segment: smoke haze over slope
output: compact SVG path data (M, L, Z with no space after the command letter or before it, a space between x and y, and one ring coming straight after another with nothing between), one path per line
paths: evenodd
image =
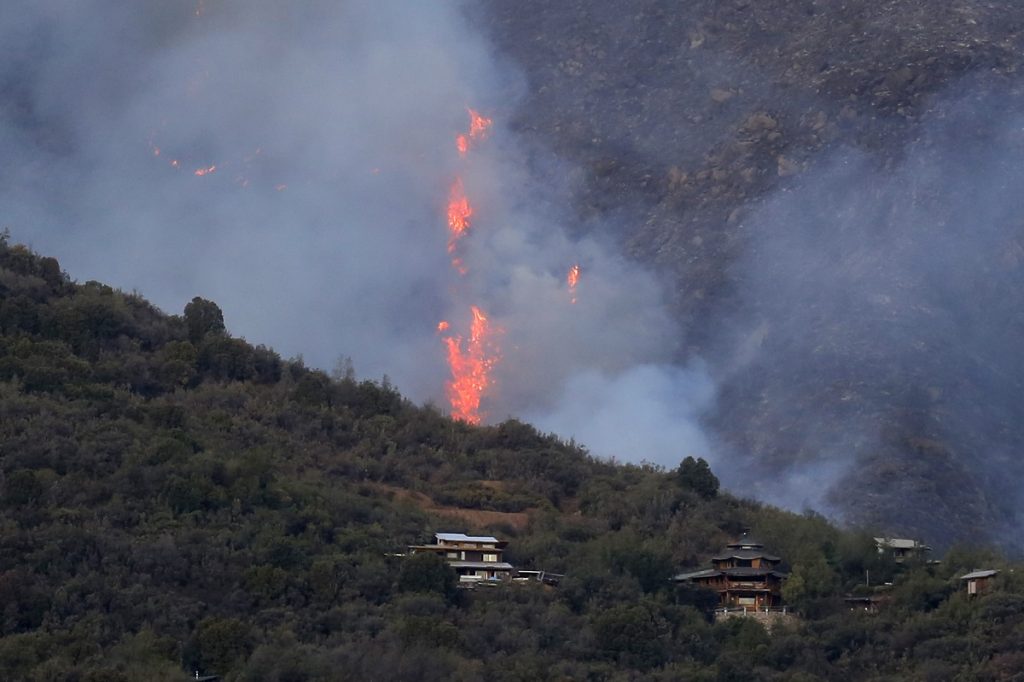
M749 230L752 243L734 267L743 302L723 366L744 358L723 383L730 400L719 418L783 428L768 439L753 429L735 440L740 451L753 454L751 484L770 497L774 479L766 472L801 474L808 468L825 468L817 486L852 517L871 520L871 501L892 497L905 501L904 519L924 528L938 507L947 519L988 518L993 528L1014 529L1022 507L1018 489L1024 470L1017 458L1023 414L1018 399L1024 378L1020 349L1024 312L1019 293L1024 285L1024 175L1018 162L1024 147L1024 112L970 80L937 100L905 156L893 165L849 148L825 156L787 189L752 208L741 229ZM747 348L756 337L756 350L745 358L738 347Z
M638 0L625 12L612 0L558 4L489 0L491 36L524 67L532 88L513 125L532 138L546 141L587 171L574 202L583 214L628 216L617 225L622 247L659 268L678 318L684 320L681 356L703 355L715 380L717 399L705 417L729 487L795 509L807 505L893 533L918 535L937 545L986 535L1006 545L1021 545L1018 453L1024 434L1016 396L1024 380L1017 357L1024 321L1020 301L1019 140L1024 9L1018 3L965 0L939 5L921 0L842 3L722 0L678 4Z
M479 305L499 328L503 359L495 371L496 389L483 408L493 417L566 414L575 397L569 387L599 374L611 382L601 390L630 390L631 413L601 414L602 428L615 416L622 434L632 413L664 414L664 398L707 393L705 377L664 365L676 356L677 323L664 306L662 286L650 275L593 238L572 239L564 228L577 219L564 201L571 175L549 152L523 144L503 127L525 88L516 70L498 60L455 3L360 2L215 2L154 6L52 0L20 3L0 19L4 104L0 112L0 206L15 238L56 257L73 276L138 290L166 310L178 311L196 294L218 301L233 332L329 369L340 356L351 356L361 377L388 376L411 398L443 404L447 368L436 324L446 318L456 330L468 329L470 305ZM707 448L695 421L681 431L692 443L654 434L607 442L587 417L576 412L570 424L548 417L544 426L581 439L597 453L675 463L683 455ZM444 211L450 184L458 172L475 209L472 232L459 246L470 272L459 277L448 264ZM495 117L495 131L464 160L457 158L453 137L467 127L467 105ZM575 306L565 286L566 271L579 262L583 273ZM637 372L658 377L656 387L628 379Z

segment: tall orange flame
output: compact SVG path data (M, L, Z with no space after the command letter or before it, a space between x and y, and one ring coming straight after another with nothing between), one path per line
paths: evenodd
M477 306L472 306L471 310L473 318L469 338L464 350L462 336L445 337L447 353L452 379L446 383L447 394L452 408L452 417L473 424L478 424L483 416L480 410L481 397L491 384L490 372L500 359L494 337L496 330L492 328L486 315ZM447 323L442 322L438 327L439 331L447 328Z
M570 294L572 304L576 304L577 300L576 294L581 272L579 264L575 264L569 268L567 276L567 282Z
M483 416L480 410L481 401L491 382L491 371L500 359L495 335L502 330L492 327L486 315L476 306L471 306L472 320L469 337L465 344L462 335L454 334L444 337L451 378L446 384L446 393L452 408L452 417L473 424L479 424ZM456 253L457 243L469 231L474 210L465 193L461 177L457 177L450 189L447 210L449 237L447 246L453 268L461 274L467 273L463 261ZM460 156L465 157L473 143L485 137L493 121L468 108L470 119L469 132L456 136L456 146ZM449 333L450 323L443 320L436 325L438 334Z

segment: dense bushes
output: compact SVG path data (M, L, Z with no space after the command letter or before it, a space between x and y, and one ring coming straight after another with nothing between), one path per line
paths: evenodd
M992 594L971 600L957 590L957 572L1000 562L999 557L969 549L953 550L943 565L897 565L876 553L870 534L839 531L816 514L797 516L721 494L706 462L686 459L676 471L596 462L580 449L515 420L480 429L449 421L435 409L410 405L391 385L356 380L350 371L333 378L228 335L216 304L195 298L183 318L163 315L142 300L94 283L73 285L56 264L0 241L0 679L184 679L198 668L234 680L441 679L802 679L919 678L1010 679L1019 669L1024 623L1024 578L1004 570ZM711 622L714 594L668 581L674 571L701 565L731 537L749 527L787 560L787 594L809 620L770 636L754 621ZM557 591L530 584L460 592L453 572L436 558L395 556L437 530L491 531L512 541L506 556L520 566L568 574ZM487 528L424 511L438 506L527 514ZM848 613L840 596L855 589L888 599L879 614Z

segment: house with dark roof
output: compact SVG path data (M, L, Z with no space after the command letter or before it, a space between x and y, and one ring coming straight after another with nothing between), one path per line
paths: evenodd
M470 584L485 581L507 581L511 579L514 569L512 565L504 561L502 555L507 543L490 536L471 536L460 533L443 533L435 533L435 543L430 545L414 545L409 547L410 554L429 553L438 555L456 571L461 584Z
M741 608L745 610L757 610L782 606L781 587L788 575L775 569L782 559L764 551L761 543L745 534L711 559L712 568L678 574L672 579L677 583L690 583L714 590L718 595L720 608Z

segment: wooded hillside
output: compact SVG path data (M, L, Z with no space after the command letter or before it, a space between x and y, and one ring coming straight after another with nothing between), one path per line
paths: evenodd
M12 243L6 234L0 244L0 677L7 680L184 680L198 671L232 680L309 680L778 679L1012 679L1024 665L1024 585L1006 562L987 551L956 549L939 564L897 565L878 553L868 532L840 531L815 514L794 515L719 491L715 478L694 463L671 471L597 461L580 448L515 421L479 428L451 421L433 407L409 404L388 382L360 381L344 368L334 377L229 335L217 304L196 297L178 317L162 313L143 299L94 282L74 283L55 261ZM783 593L802 620L770 635L751 618L712 623L713 594L673 585L669 577L685 568L704 566L709 556L748 527L782 558L791 576ZM556 590L529 584L463 591L443 563L395 556L439 530L489 532L510 542L505 557L517 566L567 574ZM850 613L842 597L863 585L867 571L872 585L893 581L880 614ZM969 600L955 577L980 564L1003 569L994 592Z

